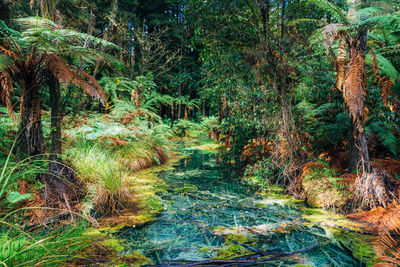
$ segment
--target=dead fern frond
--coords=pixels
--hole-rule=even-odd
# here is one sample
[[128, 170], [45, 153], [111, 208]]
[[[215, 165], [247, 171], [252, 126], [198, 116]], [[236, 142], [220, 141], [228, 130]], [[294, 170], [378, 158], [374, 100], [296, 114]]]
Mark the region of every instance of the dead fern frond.
[[325, 38], [323, 42], [324, 47], [328, 50], [328, 49], [339, 36], [339, 27], [343, 25], [339, 24], [327, 24], [323, 29], [322, 33]]
[[90, 96], [95, 98], [101, 101], [103, 105], [106, 103], [107, 99], [106, 95], [102, 87], [101, 86], [94, 77], [83, 71], [75, 67], [72, 67], [74, 74], [72, 82], [82, 88], [83, 91]]
[[388, 76], [381, 75], [379, 71], [378, 63], [377, 58], [375, 54], [372, 55], [373, 68], [373, 72], [376, 79], [376, 83], [381, 87], [382, 93], [381, 92], [382, 100], [383, 102], [386, 107], [388, 106], [388, 98], [391, 93], [391, 90], [394, 85]]
[[365, 99], [365, 88], [366, 84], [365, 67], [364, 69], [365, 61], [363, 56], [361, 53], [354, 51], [351, 57], [350, 61], [349, 70], [346, 76], [343, 86], [343, 94], [345, 105], [353, 120], [354, 123], [357, 118], [363, 118], [364, 105]]
[[2, 90], [0, 94], [1, 99], [6, 103], [7, 110], [12, 119], [15, 124], [17, 124], [17, 120], [13, 109], [13, 106], [11, 98], [12, 93], [14, 93], [14, 88], [13, 88], [11, 75], [7, 71], [3, 71], [0, 75], [0, 80], [2, 88]]
[[50, 53], [46, 55], [45, 60], [47, 67], [52, 74], [61, 82], [66, 83], [70, 83], [72, 79], [73, 75], [71, 71], [70, 72], [70, 68], [64, 60], [59, 56], [55, 53]]
[[386, 210], [387, 213], [381, 221], [380, 225], [377, 229], [377, 235], [375, 240], [373, 244], [377, 254], [378, 258], [377, 257], [378, 264], [392, 264], [397, 266], [400, 265], [400, 205], [395, 202]]
[[338, 54], [336, 60], [337, 77], [336, 82], [336, 88], [340, 91], [342, 91], [342, 87], [345, 79], [346, 71], [346, 54], [347, 56], [346, 47], [346, 43], [344, 39], [340, 39], [339, 44]]

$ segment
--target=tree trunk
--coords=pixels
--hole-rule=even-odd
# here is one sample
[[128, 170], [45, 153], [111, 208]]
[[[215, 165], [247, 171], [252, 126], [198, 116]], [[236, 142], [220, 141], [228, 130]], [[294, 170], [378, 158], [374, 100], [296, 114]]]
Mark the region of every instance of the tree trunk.
[[366, 136], [365, 137], [364, 116], [365, 118], [364, 108], [366, 80], [365, 69], [365, 55], [367, 36], [367, 31], [365, 30], [359, 34], [359, 39], [350, 41], [350, 58], [348, 70], [343, 87], [343, 92], [345, 104], [351, 118], [351, 132], [350, 147], [348, 165], [348, 171], [352, 172], [360, 168], [363, 172], [370, 173], [371, 171], [371, 163], [369, 157]]
[[188, 119], [188, 109], [186, 105], [184, 111], [185, 118], [186, 122]]
[[[177, 119], [179, 122], [181, 113], [181, 108], [182, 104], [179, 102], [178, 106], [178, 110]], [[179, 87], [179, 99], [182, 95], [182, 94], [180, 86]]]
[[79, 197], [80, 185], [76, 178], [72, 169], [64, 163], [60, 157], [62, 151], [61, 128], [61, 124], [63, 116], [61, 105], [61, 94], [60, 83], [53, 75], [49, 75], [49, 82], [51, 105], [51, 144], [49, 162], [50, 160], [50, 168], [49, 172], [45, 177], [45, 197], [47, 204], [52, 204], [56, 200], [63, 200], [69, 206], [67, 198], [75, 199]]
[[61, 95], [60, 84], [58, 80], [52, 75], [49, 76], [50, 80], [49, 85], [50, 89], [51, 109], [51, 147], [50, 151], [51, 155], [55, 155], [56, 156], [62, 153], [61, 130], [61, 124], [63, 115], [62, 113], [60, 101], [61, 99]]
[[18, 140], [19, 138], [18, 145], [19, 151], [26, 155], [33, 156], [43, 154], [45, 151], [45, 147], [41, 121], [41, 98], [39, 95], [39, 88], [35, 84], [33, 77], [30, 77], [24, 81], [24, 86], [20, 104], [21, 120]]

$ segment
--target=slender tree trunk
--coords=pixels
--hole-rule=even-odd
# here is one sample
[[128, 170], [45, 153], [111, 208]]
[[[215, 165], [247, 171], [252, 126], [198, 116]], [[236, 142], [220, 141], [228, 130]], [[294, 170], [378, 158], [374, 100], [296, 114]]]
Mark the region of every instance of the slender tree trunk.
[[[179, 101], [178, 108], [178, 112], [177, 117], [178, 121], [180, 120], [181, 110], [182, 105]], [[182, 95], [181, 88], [179, 85], [179, 99]]]
[[53, 155], [60, 155], [62, 152], [61, 131], [62, 113], [60, 101], [61, 101], [61, 95], [60, 84], [58, 80], [52, 75], [49, 76], [50, 80], [49, 85], [50, 89], [51, 107], [51, 146], [50, 153]]
[[188, 109], [186, 105], [184, 111], [185, 118], [186, 122], [188, 119]]

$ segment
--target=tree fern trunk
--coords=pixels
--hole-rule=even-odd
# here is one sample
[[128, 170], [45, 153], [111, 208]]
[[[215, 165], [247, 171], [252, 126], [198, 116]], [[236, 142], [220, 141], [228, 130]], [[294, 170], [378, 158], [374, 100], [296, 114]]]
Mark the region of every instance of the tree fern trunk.
[[365, 56], [367, 37], [367, 31], [364, 30], [358, 34], [358, 39], [349, 41], [350, 53], [350, 59], [348, 69], [343, 87], [343, 91], [344, 101], [351, 118], [351, 132], [350, 147], [348, 165], [348, 171], [351, 172], [360, 169], [364, 172], [369, 173], [371, 172], [371, 164], [368, 152], [367, 142], [365, 134], [364, 120], [365, 96], [366, 93]]
[[23, 91], [21, 99], [20, 110], [21, 121], [20, 126], [19, 132], [18, 143], [19, 151], [27, 155], [32, 156], [43, 154], [45, 151], [44, 138], [42, 129], [41, 118], [41, 98], [39, 95], [38, 88], [34, 81], [34, 77], [26, 77], [24, 83]]
[[50, 79], [49, 84], [50, 89], [51, 107], [51, 146], [50, 153], [53, 155], [60, 155], [62, 151], [61, 132], [61, 124], [63, 115], [62, 114], [60, 101], [61, 99], [61, 95], [60, 84], [58, 80], [52, 75], [48, 78]]

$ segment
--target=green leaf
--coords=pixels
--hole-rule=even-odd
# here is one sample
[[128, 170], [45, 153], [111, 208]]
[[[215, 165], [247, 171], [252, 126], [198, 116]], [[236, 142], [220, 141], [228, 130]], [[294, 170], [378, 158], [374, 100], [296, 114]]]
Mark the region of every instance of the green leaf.
[[8, 192], [7, 197], [7, 201], [14, 204], [27, 199], [31, 198], [34, 195], [30, 194], [19, 194], [21, 193], [14, 191], [10, 191], [12, 192]]

